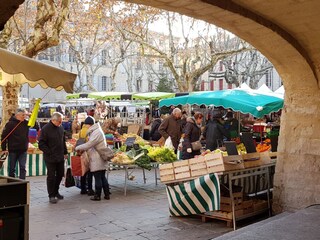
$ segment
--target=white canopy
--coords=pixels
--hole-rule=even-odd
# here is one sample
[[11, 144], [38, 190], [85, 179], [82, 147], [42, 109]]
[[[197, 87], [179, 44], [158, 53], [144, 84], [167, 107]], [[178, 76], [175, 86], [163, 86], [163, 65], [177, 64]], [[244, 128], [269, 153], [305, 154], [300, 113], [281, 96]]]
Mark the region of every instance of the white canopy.
[[273, 91], [265, 84], [261, 85], [257, 90], [258, 92], [265, 93], [273, 93]]

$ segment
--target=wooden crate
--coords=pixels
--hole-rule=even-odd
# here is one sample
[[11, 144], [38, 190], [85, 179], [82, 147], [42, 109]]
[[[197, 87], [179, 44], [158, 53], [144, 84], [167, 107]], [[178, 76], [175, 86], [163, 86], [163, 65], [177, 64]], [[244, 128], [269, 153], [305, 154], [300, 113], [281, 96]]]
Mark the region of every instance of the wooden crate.
[[244, 154], [242, 155], [244, 162], [244, 168], [248, 168], [261, 166], [262, 165], [262, 161], [260, 157], [260, 153], [256, 152], [257, 153], [250, 153]]
[[253, 212], [254, 210], [253, 200], [245, 200], [247, 201], [243, 201], [242, 204], [243, 215], [245, 215]]
[[263, 210], [267, 210], [268, 208], [268, 201], [264, 200], [256, 199], [253, 201], [253, 210], [254, 212]]
[[201, 157], [189, 159], [190, 172], [192, 177], [195, 176], [202, 176], [208, 174], [206, 162], [206, 160], [202, 155]]
[[189, 161], [187, 160], [183, 160], [181, 161], [173, 162], [174, 175], [176, 180], [181, 179], [192, 177], [191, 176], [189, 164]]
[[173, 166], [173, 164], [171, 163], [166, 163], [168, 164], [163, 164], [159, 165], [160, 179], [162, 182], [171, 181], [175, 179], [174, 171]]
[[[220, 200], [220, 209], [221, 211], [230, 212], [232, 211], [232, 207], [231, 198], [229, 197], [221, 197]], [[235, 192], [237, 193], [233, 193], [234, 205], [234, 209], [237, 210], [242, 209], [243, 196], [243, 192]]]
[[268, 152], [262, 152], [260, 153], [260, 157], [262, 164], [262, 165], [266, 165], [271, 163], [270, 152], [266, 151]]
[[207, 167], [208, 173], [222, 172], [225, 171], [243, 169], [244, 167], [243, 163], [242, 162], [242, 157], [241, 155], [223, 156], [222, 153], [211, 153], [204, 156], [206, 160]]

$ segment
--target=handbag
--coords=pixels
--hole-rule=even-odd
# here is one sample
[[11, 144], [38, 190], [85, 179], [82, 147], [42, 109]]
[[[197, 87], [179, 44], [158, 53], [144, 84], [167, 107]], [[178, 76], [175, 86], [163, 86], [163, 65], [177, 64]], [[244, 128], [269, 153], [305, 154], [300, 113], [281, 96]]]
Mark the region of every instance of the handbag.
[[71, 169], [72, 168], [68, 167], [66, 172], [65, 181], [65, 187], [67, 188], [75, 186], [75, 181], [73, 176], [72, 175]]
[[192, 142], [191, 145], [193, 151], [197, 151], [201, 149], [202, 147], [202, 145], [199, 139], [198, 141]]
[[100, 148], [99, 151], [96, 147], [96, 150], [99, 154], [101, 158], [105, 161], [110, 161], [114, 156], [114, 152], [110, 148], [106, 146], [105, 148]]

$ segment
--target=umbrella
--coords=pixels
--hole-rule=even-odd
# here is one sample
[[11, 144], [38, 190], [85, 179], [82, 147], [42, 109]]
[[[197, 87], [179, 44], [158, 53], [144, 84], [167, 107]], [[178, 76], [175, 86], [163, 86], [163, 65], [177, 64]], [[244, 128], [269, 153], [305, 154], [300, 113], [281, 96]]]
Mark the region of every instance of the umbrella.
[[261, 117], [272, 112], [275, 112], [279, 110], [283, 107], [283, 99], [274, 96], [261, 94], [251, 90], [231, 89], [228, 90], [214, 91], [195, 94], [175, 98], [165, 99], [160, 102], [159, 106], [182, 105], [188, 104], [193, 105], [193, 104], [200, 105], [208, 105], [221, 106], [225, 108], [230, 108], [235, 111], [239, 111], [243, 113], [249, 113], [256, 117]]

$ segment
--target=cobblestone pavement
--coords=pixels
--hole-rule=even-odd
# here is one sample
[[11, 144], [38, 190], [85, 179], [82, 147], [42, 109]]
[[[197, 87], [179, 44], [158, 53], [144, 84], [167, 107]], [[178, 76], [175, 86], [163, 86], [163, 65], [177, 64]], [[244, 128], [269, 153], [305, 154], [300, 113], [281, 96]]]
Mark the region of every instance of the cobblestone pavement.
[[91, 201], [87, 195], [80, 195], [80, 191], [77, 187], [66, 188], [62, 186], [59, 192], [66, 198], [55, 204], [49, 204], [46, 189], [46, 177], [29, 177], [31, 193], [30, 196], [30, 221], [29, 226], [30, 240], [51, 240], [55, 239], [64, 240], [117, 240], [123, 239], [138, 240], [142, 239], [159, 240], [173, 240], [211, 239], [233, 230], [227, 227], [225, 222], [217, 220], [205, 223], [202, 223], [200, 218], [193, 217], [170, 217], [168, 209], [168, 203], [164, 184], [155, 184], [154, 170], [146, 171], [147, 183], [143, 184], [142, 169], [137, 169], [132, 173], [135, 177], [133, 181], [128, 181], [127, 196], [124, 196], [124, 170], [111, 171], [109, 177], [109, 181], [112, 193], [111, 200], [102, 200], [97, 202]]

